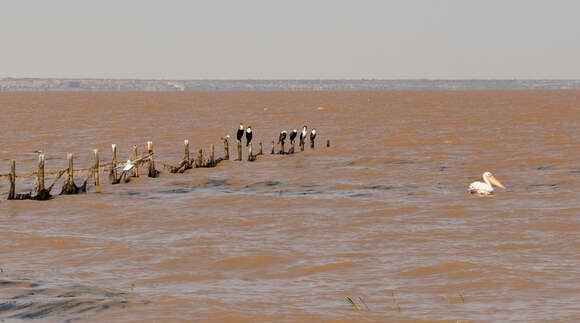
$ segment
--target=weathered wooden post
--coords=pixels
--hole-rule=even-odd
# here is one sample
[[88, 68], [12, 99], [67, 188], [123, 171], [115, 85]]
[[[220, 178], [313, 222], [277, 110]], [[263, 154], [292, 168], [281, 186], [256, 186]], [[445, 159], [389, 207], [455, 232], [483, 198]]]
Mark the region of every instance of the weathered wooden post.
[[304, 151], [305, 141], [306, 140], [301, 140], [299, 144], [300, 148], [300, 151]]
[[293, 154], [295, 150], [295, 144], [296, 143], [292, 142], [292, 146], [291, 147], [287, 153], [289, 154]]
[[148, 176], [151, 177], [157, 177], [158, 175], [158, 173], [156, 169], [155, 169], [153, 153], [153, 145], [152, 141], [148, 141], [147, 143], [147, 147], [149, 156], [149, 169]]
[[116, 168], [117, 164], [116, 155], [116, 144], [113, 144], [111, 145], [112, 149], [112, 168], [111, 172], [112, 176], [112, 184], [116, 184], [118, 183], [117, 176], [117, 172]]
[[39, 161], [37, 175], [38, 186], [37, 191], [37, 196], [41, 194], [41, 193], [45, 188], [45, 179], [44, 174], [45, 158], [44, 154], [39, 154], [38, 159], [39, 157]]
[[185, 168], [191, 167], [190, 166], [190, 158], [189, 143], [188, 139], [186, 139], [184, 140], [185, 150], [184, 155], [184, 159], [186, 162], [186, 164]]
[[[134, 172], [133, 176], [135, 177], [139, 177], [139, 165], [140, 164], [136, 163], [133, 168]], [[133, 145], [133, 153], [134, 159], [136, 159], [138, 158], [138, 154], [137, 145]]]
[[310, 148], [313, 149], [314, 149], [315, 145], [313, 137], [311, 140], [310, 138]]
[[215, 166], [214, 153], [214, 144], [210, 144], [210, 162], [209, 160], [210, 165], [208, 166], [213, 167]]
[[252, 144], [250, 141], [248, 149], [248, 161], [252, 161]]
[[261, 140], [260, 142], [259, 140], [259, 150], [258, 155], [263, 155], [262, 144]]
[[9, 177], [10, 182], [10, 186], [9, 193], [7, 199], [10, 200], [14, 200], [15, 198], [15, 185], [16, 177], [15, 166], [16, 162], [15, 160], [11, 160], [11, 165]]
[[281, 143], [281, 149], [279, 153], [281, 154], [285, 154], [286, 153], [285, 150], [284, 144], [285, 144], [283, 140]]
[[72, 153], [68, 153], [66, 154], [66, 158], [68, 161], [68, 182], [70, 185], [74, 185], [74, 176], [73, 161], [73, 157]]
[[196, 167], [198, 167], [198, 168], [203, 166], [203, 151], [201, 148], [198, 152], [198, 155], [196, 161]]
[[45, 155], [43, 154], [39, 154], [39, 163], [38, 167], [37, 176], [38, 185], [36, 195], [33, 199], [40, 200], [46, 200], [50, 199], [51, 196], [49, 191], [45, 189]]
[[241, 142], [239, 139], [237, 142], [237, 147], [238, 159], [236, 160], [241, 161], [242, 159], [242, 149]]
[[73, 154], [71, 153], [67, 153], [67, 158], [69, 167], [68, 168], [68, 184], [70, 185], [74, 185], [74, 178], [73, 159]]
[[224, 152], [225, 156], [224, 158], [225, 160], [229, 160], [229, 142], [228, 140], [224, 140]]
[[275, 154], [275, 142], [274, 139], [271, 143], [271, 154]]
[[327, 138], [326, 147], [330, 147], [330, 140], [328, 139]]
[[93, 174], [96, 188], [98, 191], [99, 185], [100, 187], [99, 178], [99, 153], [98, 149], [94, 149], [93, 152], [94, 158], [93, 171], [94, 173]]
[[77, 194], [79, 190], [78, 189], [75, 185], [74, 182], [73, 156], [73, 154], [71, 153], [67, 153], [68, 166], [67, 173], [67, 181], [63, 186], [60, 194], [62, 195], [66, 195]]

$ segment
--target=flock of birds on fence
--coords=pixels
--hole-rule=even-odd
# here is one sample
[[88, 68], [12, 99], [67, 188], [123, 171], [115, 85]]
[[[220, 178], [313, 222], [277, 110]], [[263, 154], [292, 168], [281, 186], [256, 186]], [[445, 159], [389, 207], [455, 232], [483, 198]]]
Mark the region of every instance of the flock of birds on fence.
[[[248, 146], [252, 139], [253, 135], [251, 126], [248, 126], [245, 130], [242, 122], [239, 127], [237, 130], [236, 135], [237, 140], [241, 142], [243, 138], [245, 133], [246, 142], [246, 146]], [[307, 125], [304, 125], [300, 134], [299, 141], [301, 145], [304, 144], [308, 134], [307, 129], [308, 129]], [[284, 144], [287, 137], [287, 130], [282, 130], [279, 135], [278, 143]], [[291, 144], [293, 144], [298, 133], [297, 129], [293, 129], [289, 137]], [[316, 129], [312, 129], [309, 136], [310, 142], [314, 142], [316, 135]], [[223, 140], [229, 140], [231, 135], [227, 134], [227, 135], [221, 138]]]

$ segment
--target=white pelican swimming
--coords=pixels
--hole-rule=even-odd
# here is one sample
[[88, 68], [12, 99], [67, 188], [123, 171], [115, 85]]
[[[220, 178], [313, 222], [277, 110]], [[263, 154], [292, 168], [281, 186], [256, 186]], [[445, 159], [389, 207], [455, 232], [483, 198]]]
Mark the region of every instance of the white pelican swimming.
[[484, 182], [476, 181], [470, 184], [469, 189], [469, 193], [475, 193], [483, 195], [488, 195], [493, 193], [493, 189], [492, 184], [505, 189], [505, 187], [489, 172], [484, 172], [482, 176]]

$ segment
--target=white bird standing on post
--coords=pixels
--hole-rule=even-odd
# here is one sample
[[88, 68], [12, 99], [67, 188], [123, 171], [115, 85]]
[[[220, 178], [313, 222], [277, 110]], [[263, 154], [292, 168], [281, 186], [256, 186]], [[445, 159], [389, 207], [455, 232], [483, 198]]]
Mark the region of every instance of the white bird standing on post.
[[292, 145], [297, 135], [297, 130], [295, 129], [293, 129], [290, 135], [290, 142]]
[[287, 132], [288, 131], [284, 130], [280, 132], [279, 139], [278, 143], [284, 143], [287, 136]]
[[244, 134], [244, 127], [242, 123], [240, 123], [239, 129], [237, 131], [236, 136], [238, 141], [241, 141]]
[[482, 195], [488, 195], [492, 194], [494, 190], [492, 184], [501, 188], [506, 189], [490, 172], [484, 172], [482, 176], [484, 182], [476, 181], [470, 184], [469, 189], [469, 193], [476, 193]]
[[251, 126], [248, 126], [246, 130], [246, 146], [248, 146], [252, 139], [252, 134], [253, 136]]
[[304, 125], [302, 131], [300, 135], [300, 144], [304, 144], [305, 140], [307, 136], [307, 127], [308, 126]]

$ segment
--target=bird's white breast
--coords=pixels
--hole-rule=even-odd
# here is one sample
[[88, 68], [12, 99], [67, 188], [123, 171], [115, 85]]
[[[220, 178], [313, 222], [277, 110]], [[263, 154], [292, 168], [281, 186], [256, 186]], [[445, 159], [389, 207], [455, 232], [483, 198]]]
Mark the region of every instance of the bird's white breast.
[[493, 188], [489, 185], [485, 183], [477, 181], [470, 184], [469, 189], [472, 192], [474, 192], [482, 194], [489, 194], [493, 192]]

